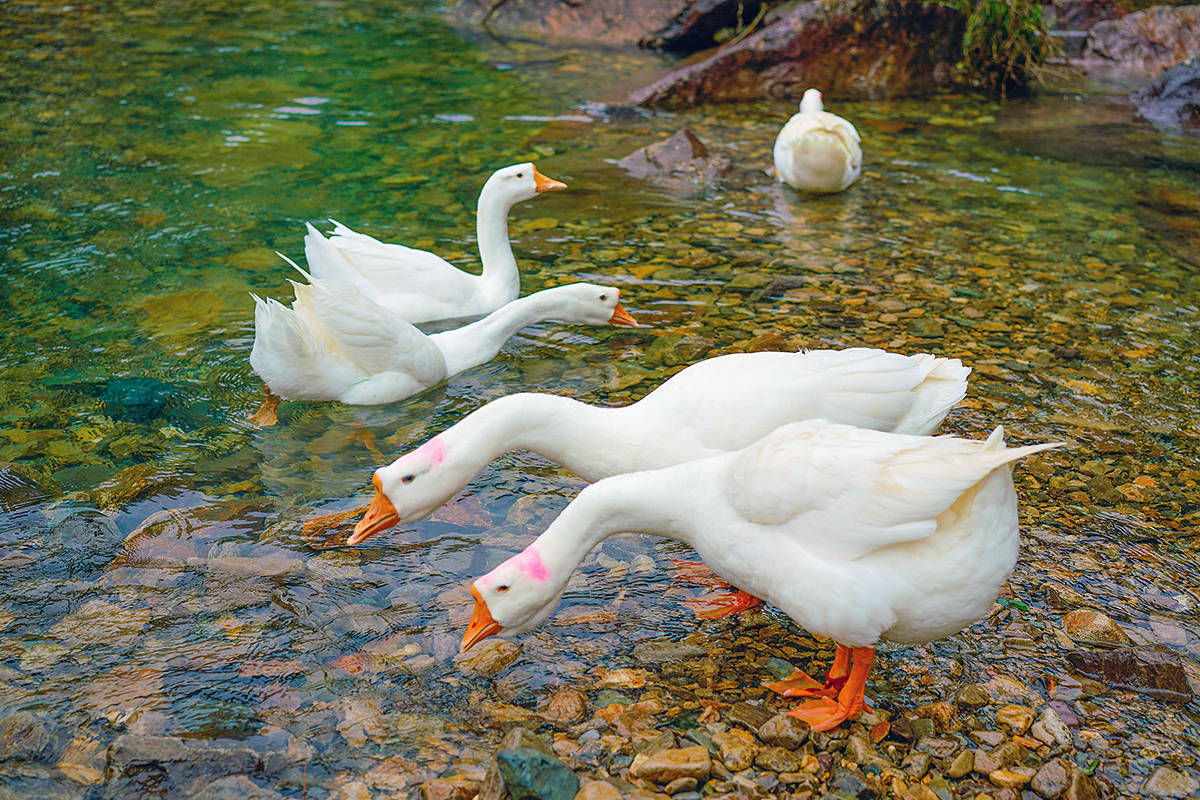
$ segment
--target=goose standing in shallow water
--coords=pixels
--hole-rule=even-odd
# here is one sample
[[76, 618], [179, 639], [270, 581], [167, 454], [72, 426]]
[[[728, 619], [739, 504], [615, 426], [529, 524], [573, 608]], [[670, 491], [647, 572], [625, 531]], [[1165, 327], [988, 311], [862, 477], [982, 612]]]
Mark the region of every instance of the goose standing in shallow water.
[[[514, 394], [489, 403], [411, 452], [374, 472], [375, 499], [347, 542], [354, 545], [387, 527], [425, 517], [455, 494], [492, 460], [510, 450], [529, 449], [553, 460], [589, 482], [622, 473], [659, 468], [744, 447], [786, 423], [819, 417], [860, 427], [914, 434], [930, 434], [965, 394], [969, 370], [958, 361], [925, 354], [907, 356], [869, 348], [733, 354], [708, 359], [685, 368], [635, 404], [617, 408], [598, 408], [562, 396], [528, 393]], [[738, 596], [743, 605], [754, 599]]]
[[851, 123], [839, 116], [824, 111], [820, 91], [808, 88], [802, 99], [799, 112], [791, 117], [777, 136], [773, 151], [774, 161], [779, 179], [797, 189], [820, 193], [840, 192], [851, 185], [860, 175], [862, 160], [859, 134]]
[[652, 471], [615, 476], [586, 487], [533, 543], [473, 583], [474, 612], [462, 641], [464, 651], [490, 635], [526, 633], [550, 616], [582, 558], [603, 539], [618, 532], [642, 532], [688, 542], [717, 574], [773, 604], [809, 632], [837, 640], [839, 654], [823, 686], [800, 672], [771, 688], [786, 695], [815, 697], [790, 712], [819, 730], [829, 730], [863, 711], [865, 685], [879, 640], [916, 644], [948, 636], [983, 618], [1014, 566], [1018, 550], [1017, 502], [1009, 464], [1058, 443], [1006, 449], [1000, 427], [984, 442], [946, 436], [923, 437], [866, 430], [819, 420], [787, 424], [745, 449]]
[[479, 196], [477, 210], [477, 234], [482, 270], [480, 276], [465, 272], [434, 254], [396, 244], [386, 244], [334, 221], [335, 229], [329, 240], [309, 224], [305, 241], [306, 259], [314, 277], [349, 284], [401, 319], [414, 323], [485, 315], [518, 298], [520, 276], [508, 237], [508, 213], [516, 203], [536, 197], [540, 193], [567, 188], [565, 183], [546, 177], [530, 162], [499, 169], [486, 182]]
[[538, 321], [551, 320], [597, 325], [613, 324], [633, 326], [637, 324], [619, 303], [619, 289], [581, 282], [544, 290], [513, 301], [480, 320], [457, 329], [429, 335], [348, 287], [309, 277], [310, 285], [293, 283], [296, 299], [291, 310], [274, 300], [255, 297], [255, 339], [250, 358], [251, 365], [273, 394], [286, 399], [337, 400], [349, 404], [367, 405], [392, 402], [420, 392], [457, 373], [491, 360], [515, 332]]

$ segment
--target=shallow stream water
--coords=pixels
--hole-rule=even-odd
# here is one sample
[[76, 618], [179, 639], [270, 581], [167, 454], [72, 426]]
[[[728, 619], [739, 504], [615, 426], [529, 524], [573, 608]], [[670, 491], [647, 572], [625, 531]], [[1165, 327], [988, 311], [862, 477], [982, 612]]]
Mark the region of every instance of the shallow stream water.
[[[5, 7], [0, 77], [0, 717], [27, 710], [48, 721], [54, 762], [0, 765], [11, 796], [110, 796], [116, 789], [72, 765], [125, 733], [243, 741], [283, 757], [276, 789], [321, 798], [351, 775], [377, 770], [377, 790], [485, 763], [501, 717], [535, 705], [551, 688], [630, 664], [635, 644], [678, 637], [732, 653], [810, 656], [817, 645], [768, 611], [771, 635], [746, 640], [735, 622], [697, 624], [677, 601], [695, 589], [672, 580], [668, 559], [689, 555], [679, 545], [625, 535], [591, 555], [552, 622], [520, 640], [519, 656], [494, 679], [468, 673], [453, 661], [470, 606], [463, 585], [529, 543], [582, 483], [532, 454], [510, 454], [488, 467], [448, 509], [353, 548], [328, 548], [303, 534], [304, 520], [365, 502], [371, 472], [493, 397], [534, 388], [613, 406], [634, 401], [688, 362], [736, 350], [864, 345], [958, 357], [974, 369], [968, 397], [943, 429], [978, 438], [1002, 423], [1015, 443], [1065, 439], [1076, 447], [1032, 460], [1016, 473], [1026, 542], [1011, 593], [1031, 608], [928, 647], [883, 653], [872, 690], [883, 708], [941, 699], [913, 671], [954, 660], [969, 678], [1002, 667], [1032, 682], [1066, 671], [1043, 583], [1071, 586], [1139, 637], [1179, 652], [1200, 684], [1200, 467], [1200, 222], [1200, 143], [1162, 136], [1136, 122], [1110, 89], [999, 103], [964, 97], [827, 105], [858, 124], [867, 158], [861, 182], [837, 197], [800, 197], [771, 180], [770, 144], [792, 107], [778, 102], [658, 116], [603, 107], [668, 63], [649, 53], [547, 47], [455, 33], [435, 13], [386, 3], [212, 3]], [[273, 251], [302, 256], [303, 222], [333, 218], [383, 239], [429, 249], [474, 270], [474, 197], [492, 169], [524, 159], [571, 187], [516, 207], [510, 226], [526, 292], [579, 279], [618, 286], [639, 330], [536, 325], [511, 339], [498, 359], [405, 402], [370, 408], [284, 402], [279, 426], [259, 430], [247, 423], [262, 386], [246, 364], [253, 333], [252, 292], [289, 299], [288, 270]], [[1112, 752], [1098, 768], [1119, 784], [1200, 742], [1199, 712], [1119, 692], [1090, 700], [1088, 724], [1117, 738], [1139, 735], [1138, 752]], [[732, 166], [720, 182], [685, 193], [630, 180], [613, 161], [686, 125]], [[750, 657], [721, 695], [726, 698], [763, 680]], [[1027, 648], [1024, 625], [1043, 632], [1048, 646]]]

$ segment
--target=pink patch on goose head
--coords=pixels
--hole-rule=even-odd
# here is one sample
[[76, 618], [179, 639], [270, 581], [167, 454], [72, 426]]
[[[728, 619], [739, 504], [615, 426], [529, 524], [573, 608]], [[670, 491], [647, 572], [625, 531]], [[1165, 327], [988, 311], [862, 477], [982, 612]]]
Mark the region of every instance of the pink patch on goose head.
[[446, 448], [444, 443], [440, 438], [435, 436], [420, 447], [416, 452], [425, 456], [429, 461], [431, 465], [435, 465], [439, 464], [445, 460], [446, 452]]
[[532, 545], [510, 559], [511, 563], [534, 580], [544, 582], [549, 578], [549, 571]]

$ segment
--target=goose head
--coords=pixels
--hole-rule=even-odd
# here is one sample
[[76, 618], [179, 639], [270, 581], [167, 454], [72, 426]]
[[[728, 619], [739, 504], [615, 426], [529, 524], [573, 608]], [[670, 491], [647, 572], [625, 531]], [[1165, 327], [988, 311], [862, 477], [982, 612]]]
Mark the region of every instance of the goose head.
[[565, 581], [555, 579], [533, 544], [472, 583], [471, 594], [475, 602], [474, 610], [461, 644], [461, 650], [465, 651], [484, 639], [497, 634], [516, 635], [532, 630], [547, 618], [555, 608], [565, 586]]
[[801, 113], [813, 113], [823, 111], [823, 104], [821, 92], [814, 88], [807, 89], [802, 98], [799, 109]]
[[594, 325], [612, 325], [638, 327], [638, 324], [620, 303], [620, 293], [617, 288], [589, 283], [575, 283], [536, 292], [549, 311], [546, 318], [561, 321]]
[[525, 162], [500, 169], [493, 173], [485, 184], [480, 195], [481, 202], [486, 198], [508, 206], [533, 198], [542, 193], [568, 188], [566, 184], [548, 177], [539, 171], [533, 163]]

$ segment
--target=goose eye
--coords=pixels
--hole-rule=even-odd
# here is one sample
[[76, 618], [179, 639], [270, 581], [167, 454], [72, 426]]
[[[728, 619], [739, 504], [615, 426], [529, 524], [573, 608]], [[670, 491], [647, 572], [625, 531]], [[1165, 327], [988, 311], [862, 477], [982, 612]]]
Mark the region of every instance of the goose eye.
[[523, 178], [523, 172], [520, 172], [516, 174], [517, 179], [518, 178]]
[[601, 302], [602, 301], [606, 301], [607, 299], [607, 295], [605, 294], [601, 294], [599, 298]]
[[405, 484], [409, 484], [415, 479], [415, 475], [411, 474], [402, 477], [402, 482]]
[[497, 593], [502, 593], [506, 592], [511, 588], [507, 585], [501, 585], [497, 587]]

